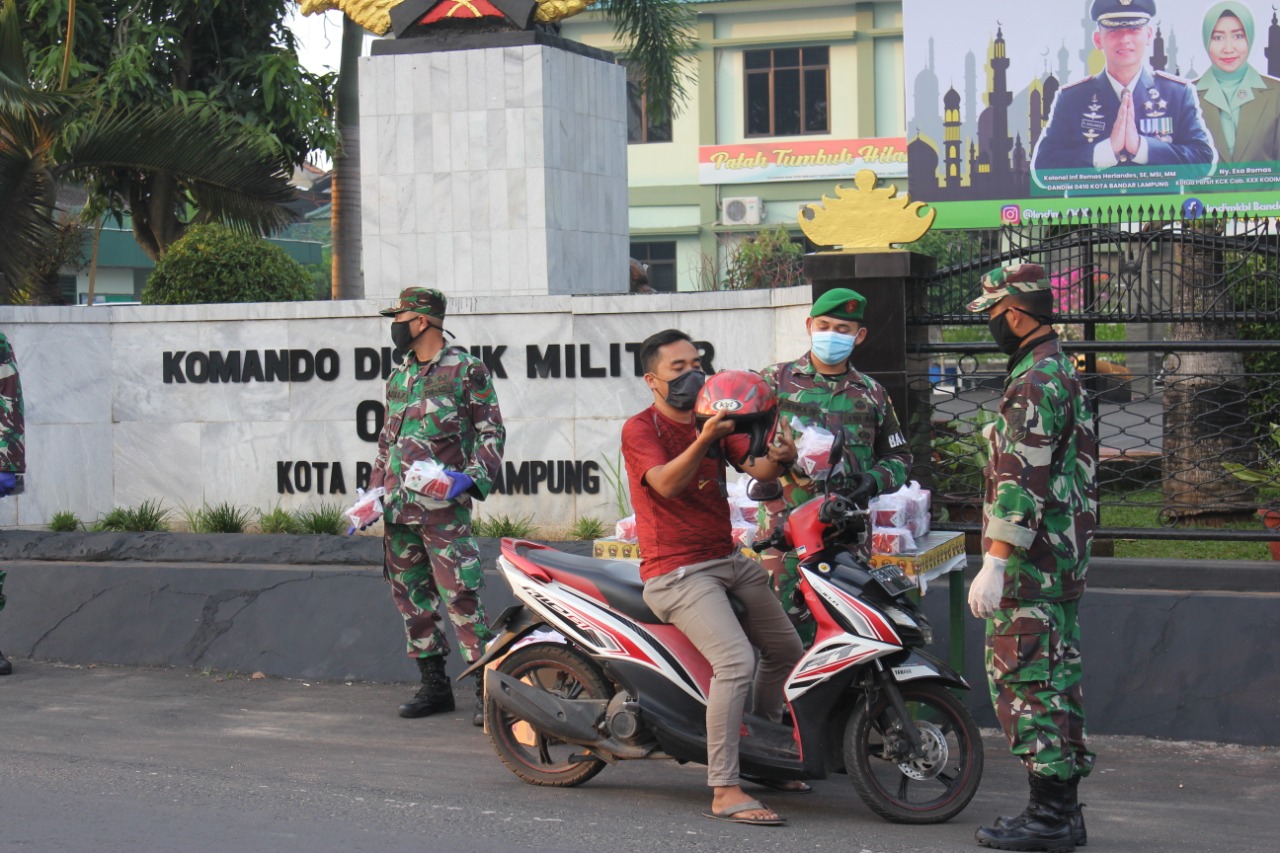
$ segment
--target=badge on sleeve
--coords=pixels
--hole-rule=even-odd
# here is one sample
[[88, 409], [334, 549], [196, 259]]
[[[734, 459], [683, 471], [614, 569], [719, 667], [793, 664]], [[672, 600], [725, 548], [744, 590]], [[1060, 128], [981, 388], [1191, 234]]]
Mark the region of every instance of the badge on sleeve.
[[1020, 398], [1011, 401], [1004, 415], [1006, 424], [1005, 433], [1007, 440], [1011, 443], [1022, 443], [1026, 438], [1028, 433], [1027, 422], [1027, 411], [1028, 401]]

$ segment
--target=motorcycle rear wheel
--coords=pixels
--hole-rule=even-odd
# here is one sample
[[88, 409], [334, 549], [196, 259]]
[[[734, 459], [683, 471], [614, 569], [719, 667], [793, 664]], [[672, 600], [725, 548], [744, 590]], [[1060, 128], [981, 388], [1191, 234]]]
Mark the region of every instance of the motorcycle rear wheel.
[[931, 683], [907, 683], [897, 685], [909, 714], [923, 742], [925, 757], [911, 762], [895, 756], [893, 726], [897, 716], [882, 692], [870, 707], [866, 701], [859, 702], [845, 729], [843, 752], [846, 769], [859, 795], [871, 810], [892, 823], [929, 824], [947, 821], [966, 808], [980, 785], [984, 761], [982, 738], [970, 713], [947, 688]]
[[[570, 787], [582, 784], [597, 775], [606, 765], [595, 757], [581, 757], [586, 751], [584, 747], [567, 743], [533, 729], [529, 724], [508, 714], [489, 696], [484, 701], [485, 726], [492, 746], [504, 765], [526, 783], [543, 786]], [[500, 671], [562, 698], [573, 699], [608, 699], [614, 691], [598, 667], [587, 656], [566, 645], [542, 643], [517, 649], [497, 664]]]

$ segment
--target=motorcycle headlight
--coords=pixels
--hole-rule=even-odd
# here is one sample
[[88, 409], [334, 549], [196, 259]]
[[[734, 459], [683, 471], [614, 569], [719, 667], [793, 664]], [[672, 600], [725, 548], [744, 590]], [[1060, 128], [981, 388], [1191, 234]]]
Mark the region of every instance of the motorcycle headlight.
[[914, 645], [911, 641], [911, 634], [916, 633], [921, 639], [921, 645], [931, 645], [933, 637], [932, 628], [926, 617], [919, 613], [913, 614], [893, 605], [882, 605], [881, 608], [897, 626], [906, 630], [904, 634], [904, 640], [910, 645]]
[[886, 605], [881, 608], [891, 619], [896, 624], [904, 627], [913, 628], [919, 628], [918, 622], [908, 613], [894, 606]]

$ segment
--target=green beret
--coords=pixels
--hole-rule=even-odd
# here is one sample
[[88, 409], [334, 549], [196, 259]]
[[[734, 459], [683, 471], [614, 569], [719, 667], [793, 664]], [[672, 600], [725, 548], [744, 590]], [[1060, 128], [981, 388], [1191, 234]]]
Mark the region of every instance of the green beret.
[[967, 305], [969, 311], [975, 313], [986, 311], [1007, 296], [1023, 293], [1030, 293], [1050, 289], [1050, 283], [1046, 280], [1044, 268], [1037, 264], [1016, 262], [1007, 266], [993, 270], [981, 277], [981, 295]]
[[852, 289], [844, 288], [834, 288], [824, 293], [815, 300], [810, 313], [810, 317], [826, 316], [853, 321], [861, 321], [864, 315], [866, 300], [862, 295]]
[[445, 318], [446, 304], [446, 299], [443, 293], [437, 289], [420, 287], [410, 287], [403, 289], [396, 304], [392, 307], [378, 312], [383, 316], [392, 316], [407, 311], [411, 311], [442, 320]]

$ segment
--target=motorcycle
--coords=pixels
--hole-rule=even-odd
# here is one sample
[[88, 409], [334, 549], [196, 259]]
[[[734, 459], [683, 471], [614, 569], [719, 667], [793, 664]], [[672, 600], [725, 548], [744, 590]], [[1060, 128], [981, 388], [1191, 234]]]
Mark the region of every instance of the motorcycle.
[[[800, 559], [797, 594], [817, 624], [816, 638], [783, 687], [790, 720], [781, 724], [747, 713], [740, 743], [741, 775], [772, 780], [819, 779], [844, 771], [867, 806], [887, 821], [910, 824], [942, 823], [963, 811], [977, 791], [983, 770], [982, 742], [973, 717], [951, 691], [969, 688], [962, 676], [921, 650], [931, 641], [931, 627], [908, 593], [916, 586], [897, 566], [868, 567], [844, 547], [868, 536], [868, 513], [838, 492], [826, 492], [793, 509], [773, 536], [752, 546], [795, 551]], [[711, 675], [709, 664], [677, 628], [661, 622], [645, 603], [637, 565], [573, 555], [536, 543], [504, 537], [497, 566], [520, 603], [505, 609], [493, 626], [502, 632], [460, 679], [485, 668], [484, 728], [496, 754], [515, 775], [529, 784], [564, 787], [581, 785], [621, 759], [706, 763], [705, 714]]]

